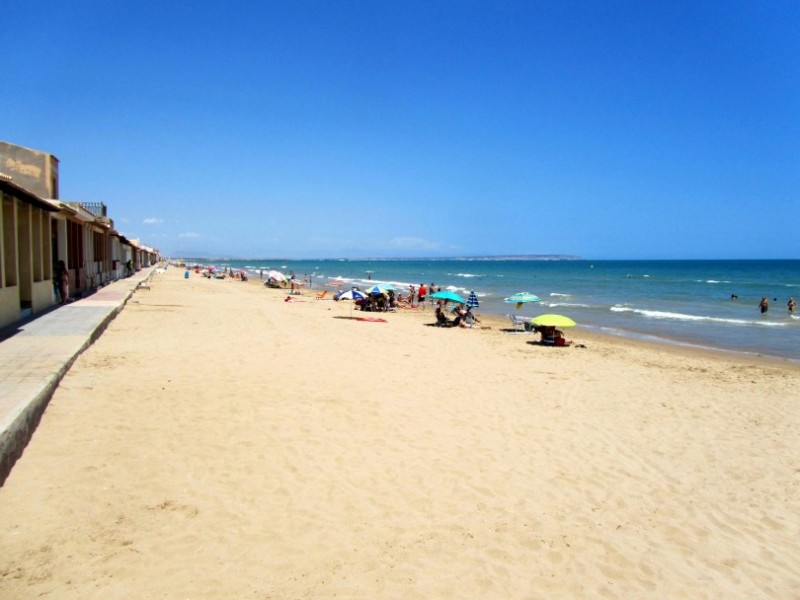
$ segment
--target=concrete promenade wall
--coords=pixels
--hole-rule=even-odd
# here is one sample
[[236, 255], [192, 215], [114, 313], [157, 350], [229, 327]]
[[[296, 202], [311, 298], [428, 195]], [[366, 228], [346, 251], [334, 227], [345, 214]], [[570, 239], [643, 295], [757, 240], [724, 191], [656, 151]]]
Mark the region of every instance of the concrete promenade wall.
[[56, 388], [77, 357], [99, 337], [107, 326], [123, 308], [132, 295], [151, 278], [157, 267], [151, 266], [138, 272], [131, 277], [111, 283], [91, 295], [70, 304], [58, 307], [42, 315], [4, 331], [0, 341], [0, 486], [4, 482], [30, 440]]

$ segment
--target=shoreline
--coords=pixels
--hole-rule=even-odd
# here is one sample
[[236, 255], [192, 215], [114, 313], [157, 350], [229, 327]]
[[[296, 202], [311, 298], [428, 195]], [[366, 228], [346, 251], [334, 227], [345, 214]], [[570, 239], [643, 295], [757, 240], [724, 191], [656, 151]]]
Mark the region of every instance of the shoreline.
[[[634, 330], [617, 329], [619, 334], [597, 331], [596, 327], [578, 324], [573, 331], [579, 332], [588, 339], [614, 344], [633, 344], [652, 349], [670, 351], [686, 355], [690, 354], [704, 357], [729, 359], [744, 363], [758, 362], [765, 365], [779, 367], [784, 366], [800, 368], [800, 359], [766, 354], [755, 350], [749, 351], [701, 344], [692, 340], [665, 337]], [[510, 330], [510, 324], [503, 314], [492, 312], [482, 313], [479, 307], [476, 312], [481, 320], [495, 329], [501, 330], [506, 329]], [[301, 288], [301, 297], [312, 298], [317, 293], [328, 290], [328, 300], [332, 294], [331, 288], [323, 285], [313, 289]], [[423, 316], [429, 315], [433, 321], [433, 307], [427, 304], [424, 308], [418, 308], [402, 311]], [[264, 286], [262, 281], [251, 276], [247, 283]], [[271, 288], [271, 291], [288, 293], [289, 289]], [[539, 338], [534, 334], [528, 334], [531, 340]], [[366, 310], [363, 314], [369, 316], [374, 314]], [[567, 332], [567, 338], [575, 337]]]
[[794, 366], [800, 368], [800, 359], [766, 354], [754, 350], [748, 351], [709, 345], [705, 345], [689, 340], [678, 338], [669, 338], [646, 333], [627, 330], [620, 330], [620, 335], [604, 332], [596, 332], [582, 327], [582, 331], [592, 337], [596, 336], [601, 339], [608, 340], [616, 339], [657, 349], [673, 349], [677, 352], [694, 353], [705, 356], [714, 356], [736, 360], [745, 363], [755, 361], [774, 366]]
[[[609, 292], [608, 279], [595, 278], [598, 271], [607, 272], [600, 262], [591, 275], [579, 268], [577, 273], [557, 269], [558, 277], [578, 277], [567, 282], [548, 278], [548, 270], [519, 271], [510, 263], [504, 263], [509, 269], [500, 276], [484, 269], [471, 269], [462, 261], [433, 274], [433, 280], [443, 282], [466, 298], [466, 291], [474, 286], [483, 304], [481, 311], [502, 317], [513, 310], [501, 302], [504, 293], [510, 289], [541, 288], [542, 307], [527, 307], [529, 313], [554, 312], [569, 315], [582, 327], [629, 339], [651, 338], [655, 341], [772, 358], [800, 364], [800, 355], [795, 342], [800, 326], [800, 318], [787, 316], [778, 304], [765, 319], [754, 303], [752, 311], [747, 310], [748, 302], [731, 303], [726, 295], [719, 292], [730, 284], [745, 299], [746, 286], [753, 295], [753, 286], [770, 285], [762, 282], [740, 281], [735, 274], [716, 273], [712, 267], [677, 274], [678, 296], [684, 304], [675, 304], [672, 295], [672, 271], [662, 272], [650, 261], [610, 261], [615, 264], [632, 263], [626, 276], [627, 267], [617, 267], [609, 275], [619, 279], [621, 293]], [[403, 291], [419, 276], [410, 273], [418, 269], [431, 275], [429, 265], [421, 264], [406, 270], [399, 264], [373, 278], [377, 284], [388, 283]], [[373, 266], [365, 263], [344, 273], [328, 263], [318, 266], [327, 275], [315, 275], [315, 288], [327, 289], [326, 279], [338, 272], [349, 285], [365, 286], [373, 283], [358, 271]], [[791, 292], [789, 284], [791, 278], [784, 270], [774, 274], [781, 281], [771, 293], [781, 298]], [[298, 273], [318, 268], [313, 263], [293, 265]], [[776, 270], [775, 263], [795, 264], [796, 260], [768, 261]], [[687, 261], [659, 261], [665, 265], [681, 264]], [[716, 261], [722, 264], [764, 261]], [[705, 265], [709, 261], [688, 261]], [[243, 267], [251, 270], [252, 264]], [[693, 305], [694, 298], [701, 299]]]

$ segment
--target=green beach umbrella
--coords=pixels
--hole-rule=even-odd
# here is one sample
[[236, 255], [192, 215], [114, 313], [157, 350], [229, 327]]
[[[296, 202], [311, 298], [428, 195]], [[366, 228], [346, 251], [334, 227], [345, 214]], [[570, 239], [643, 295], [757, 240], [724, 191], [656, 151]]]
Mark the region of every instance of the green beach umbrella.
[[526, 292], [519, 292], [509, 297], [504, 299], [504, 302], [517, 304], [518, 303], [539, 302], [541, 299], [534, 294]]
[[507, 303], [512, 303], [516, 305], [515, 307], [517, 310], [521, 309], [524, 303], [539, 302], [542, 300], [539, 297], [531, 293], [527, 292], [519, 292], [503, 300]]
[[430, 295], [429, 298], [439, 299], [447, 301], [451, 301], [463, 304], [465, 303], [464, 299], [460, 296], [454, 292], [450, 291], [441, 291]]
[[562, 315], [552, 314], [547, 314], [534, 317], [531, 321], [534, 325], [542, 327], [571, 327], [577, 325], [574, 321], [568, 317]]

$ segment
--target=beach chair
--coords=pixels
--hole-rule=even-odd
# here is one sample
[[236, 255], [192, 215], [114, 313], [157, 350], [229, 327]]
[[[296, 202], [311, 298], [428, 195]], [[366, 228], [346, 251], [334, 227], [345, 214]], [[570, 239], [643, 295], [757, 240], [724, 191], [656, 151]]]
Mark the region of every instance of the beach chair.
[[507, 315], [514, 329], [515, 333], [527, 333], [531, 330], [525, 327], [529, 322], [529, 318], [520, 317], [520, 316], [509, 314]]
[[318, 300], [324, 300], [328, 292], [328, 290], [325, 290], [320, 293], [318, 293], [315, 295], [315, 299]]

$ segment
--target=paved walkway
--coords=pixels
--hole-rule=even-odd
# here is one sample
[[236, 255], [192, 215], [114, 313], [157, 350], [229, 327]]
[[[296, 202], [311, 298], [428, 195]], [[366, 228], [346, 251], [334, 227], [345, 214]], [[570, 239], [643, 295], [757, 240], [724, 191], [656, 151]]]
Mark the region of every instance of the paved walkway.
[[144, 286], [157, 267], [143, 269], [132, 276], [109, 284], [88, 297], [54, 309], [38, 317], [3, 331], [0, 340], [0, 486], [3, 482], [30, 439], [55, 389], [78, 355], [92, 344], [140, 286]]

